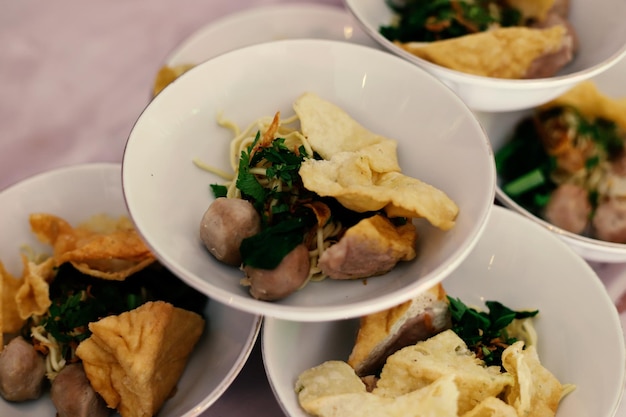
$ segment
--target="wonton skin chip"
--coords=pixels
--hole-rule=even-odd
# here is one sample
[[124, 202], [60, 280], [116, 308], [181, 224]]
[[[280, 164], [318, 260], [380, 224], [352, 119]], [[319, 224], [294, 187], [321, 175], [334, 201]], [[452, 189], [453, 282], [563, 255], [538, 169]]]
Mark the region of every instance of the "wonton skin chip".
[[381, 155], [376, 160], [383, 164], [375, 169], [379, 172], [400, 171], [396, 153], [396, 141], [371, 132], [361, 125], [346, 112], [338, 106], [321, 98], [313, 93], [304, 93], [294, 102], [293, 108], [300, 121], [302, 132], [316, 152], [324, 159], [330, 159], [336, 154], [342, 152], [356, 152], [373, 145], [379, 145], [376, 149]]
[[602, 93], [593, 81], [589, 80], [578, 84], [567, 92], [540, 107], [542, 109], [547, 109], [559, 106], [571, 106], [579, 110], [584, 116], [592, 118], [602, 118], [614, 122], [623, 129], [626, 130], [626, 99], [614, 99]]
[[446, 330], [426, 340], [399, 350], [388, 358], [373, 393], [388, 397], [396, 397], [426, 386], [443, 377], [452, 375], [459, 391], [458, 402], [458, 411], [460, 415], [472, 409], [486, 398], [499, 395], [505, 387], [513, 384], [513, 376], [500, 372], [500, 366], [485, 367], [483, 361], [478, 358], [467, 347], [464, 341], [452, 330]]
[[426, 416], [449, 417], [457, 417], [457, 403], [458, 391], [451, 376], [442, 378], [428, 386], [393, 398], [380, 396], [367, 392], [364, 384], [347, 363], [340, 361], [328, 361], [316, 367], [306, 370], [300, 375], [296, 383], [299, 403], [304, 410], [312, 415], [322, 417], [421, 417]]
[[[18, 278], [13, 276], [5, 269], [4, 264], [0, 261], [0, 336], [5, 333], [18, 333], [25, 320], [20, 317], [15, 299], [15, 296], [24, 281], [23, 277]], [[4, 345], [0, 339], [0, 351]]]
[[525, 27], [505, 27], [425, 44], [419, 43], [397, 43], [400, 47], [417, 56], [444, 67], [480, 76], [509, 79], [519, 79], [526, 78], [527, 73], [533, 61], [547, 54], [555, 54], [561, 50], [565, 42], [573, 42], [565, 27], [560, 24], [546, 29], [540, 29]]
[[496, 397], [488, 397], [471, 410], [463, 415], [462, 417], [520, 417], [515, 408]]
[[110, 222], [106, 217], [99, 220], [108, 226], [102, 229], [94, 222], [88, 222], [75, 228], [62, 218], [46, 213], [36, 213], [30, 215], [29, 220], [33, 231], [40, 241], [52, 245], [57, 266], [69, 261], [82, 273], [103, 279], [122, 280], [153, 263], [156, 259], [134, 229], [130, 226], [128, 221], [122, 217], [115, 223]]
[[55, 275], [55, 261], [52, 257], [39, 264], [29, 261], [25, 255], [21, 255], [24, 267], [23, 280], [22, 284], [15, 295], [15, 299], [19, 315], [21, 319], [25, 320], [34, 315], [41, 315], [45, 314], [52, 303], [49, 296], [49, 284], [53, 279]]
[[195, 66], [194, 64], [179, 64], [181, 65], [169, 66], [165, 66], [161, 67], [157, 73], [153, 88], [153, 96], [155, 96], [159, 93], [168, 85], [179, 77], [187, 71]]
[[117, 409], [122, 417], [150, 417], [156, 414], [166, 400], [172, 393], [186, 365], [189, 356], [204, 330], [204, 319], [196, 313], [178, 308], [166, 302], [158, 301], [146, 303], [134, 310], [115, 316], [110, 316], [88, 325], [93, 334], [78, 346], [76, 354], [82, 360], [86, 374], [95, 391], [101, 395], [109, 407]]
[[433, 225], [443, 230], [450, 230], [454, 225], [459, 208], [444, 192], [415, 178], [409, 177], [397, 172], [377, 173], [372, 168], [369, 157], [358, 152], [336, 154], [330, 161], [309, 159], [303, 162], [299, 172], [305, 187], [321, 196], [330, 196], [336, 198], [341, 204], [349, 209], [359, 212], [376, 211], [384, 208], [389, 217], [425, 218]]
[[507, 372], [514, 376], [515, 382], [513, 386], [507, 388], [505, 395], [506, 402], [515, 407], [519, 416], [532, 417], [538, 417], [555, 416], [563, 391], [563, 387], [555, 376], [540, 363], [538, 355], [534, 346], [529, 346], [525, 350], [523, 341], [518, 341], [503, 351], [502, 358], [503, 366]]
[[389, 217], [424, 217], [432, 224], [444, 230], [452, 228], [458, 212], [458, 207], [445, 193], [421, 181], [402, 175], [397, 158], [397, 142], [393, 140], [371, 132], [362, 126], [342, 109], [312, 93], [305, 93], [296, 100], [293, 107], [300, 121], [302, 131], [312, 147], [324, 160], [307, 159], [301, 165], [299, 172], [305, 188], [320, 195], [333, 197], [348, 209], [359, 212], [376, 211], [385, 208]]

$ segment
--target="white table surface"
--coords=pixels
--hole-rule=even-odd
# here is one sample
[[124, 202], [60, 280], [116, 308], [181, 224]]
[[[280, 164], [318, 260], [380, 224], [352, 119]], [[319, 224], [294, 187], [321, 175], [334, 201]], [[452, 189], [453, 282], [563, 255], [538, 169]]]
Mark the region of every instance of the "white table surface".
[[[87, 2], [82, 0], [37, 1], [33, 0], [0, 0], [0, 190], [35, 173], [70, 164], [97, 161], [121, 162], [124, 145], [135, 120], [148, 102], [154, 76], [170, 52], [186, 38], [203, 26], [230, 13], [256, 6], [301, 1], [294, 0], [96, 0]], [[259, 417], [282, 416], [282, 412], [274, 397], [264, 372], [258, 341], [244, 369], [226, 392], [202, 417], [233, 416]], [[621, 314], [622, 324], [626, 323], [626, 264], [594, 265]], [[343, 7], [340, 0], [308, 0], [308, 2]], [[622, 404], [617, 416], [626, 416], [626, 405]]]

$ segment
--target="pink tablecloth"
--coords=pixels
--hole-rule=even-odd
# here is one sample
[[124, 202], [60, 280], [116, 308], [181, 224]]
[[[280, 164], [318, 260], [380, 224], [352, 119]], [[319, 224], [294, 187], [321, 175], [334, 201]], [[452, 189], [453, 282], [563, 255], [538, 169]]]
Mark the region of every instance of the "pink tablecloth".
[[[147, 103], [155, 73], [172, 50], [189, 35], [204, 25], [229, 13], [251, 7], [281, 2], [281, 0], [101, 0], [87, 2], [80, 0], [61, 0], [49, 1], [19, 0], [0, 2], [0, 190], [17, 181], [44, 170], [74, 163], [94, 161], [120, 161], [127, 136], [135, 120]], [[274, 398], [263, 369], [258, 342], [248, 363], [225, 395], [201, 416], [278, 416], [283, 414]], [[597, 266], [610, 294], [622, 312], [622, 322], [626, 322], [626, 265]], [[316, 0], [316, 2], [341, 7], [341, 0]], [[626, 416], [626, 407], [622, 406], [617, 415]]]

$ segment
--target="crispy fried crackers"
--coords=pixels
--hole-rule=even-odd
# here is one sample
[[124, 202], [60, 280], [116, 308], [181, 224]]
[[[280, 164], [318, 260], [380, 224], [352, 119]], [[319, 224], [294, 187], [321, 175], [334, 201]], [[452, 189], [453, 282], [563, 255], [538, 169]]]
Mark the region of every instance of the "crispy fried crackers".
[[540, 109], [546, 109], [559, 106], [570, 106], [579, 110], [584, 116], [595, 119], [600, 118], [615, 122], [619, 126], [626, 131], [626, 98], [616, 99], [608, 96], [601, 92], [593, 81], [589, 80], [578, 84], [574, 87], [565, 93], [540, 107]]
[[60, 217], [46, 213], [34, 213], [28, 217], [33, 232], [40, 241], [51, 246], [53, 252], [51, 256], [40, 257], [35, 254], [21, 254], [23, 267], [22, 275], [18, 277], [11, 275], [0, 262], [0, 333], [16, 333], [29, 317], [42, 315], [50, 308], [49, 285], [55, 277], [57, 267], [68, 261], [82, 273], [103, 279], [121, 280], [155, 262], [155, 258], [140, 238], [127, 217], [113, 218], [103, 215], [97, 215], [74, 227]]
[[296, 381], [295, 388], [299, 402], [304, 410], [314, 416], [325, 417], [371, 416], [382, 417], [432, 416], [465, 417], [537, 417], [554, 416], [565, 387], [545, 368], [541, 365], [533, 346], [523, 349], [523, 342], [517, 342], [506, 349], [503, 358], [504, 373], [496, 366], [488, 367], [469, 350], [463, 341], [450, 329], [426, 340], [399, 350], [388, 358], [375, 388], [369, 393], [362, 381], [348, 364], [342, 361], [329, 361], [303, 372]]
[[303, 162], [299, 172], [305, 187], [321, 196], [332, 196], [348, 209], [359, 212], [375, 211], [383, 209], [389, 217], [424, 218], [436, 227], [446, 230], [453, 228], [459, 209], [455, 202], [442, 191], [420, 180], [402, 174], [397, 159], [397, 145], [396, 141], [371, 132], [362, 126], [342, 109], [312, 93], [305, 93], [298, 98], [294, 104], [294, 109], [300, 121], [302, 132], [307, 138], [314, 150], [324, 158], [323, 160], [309, 159]]

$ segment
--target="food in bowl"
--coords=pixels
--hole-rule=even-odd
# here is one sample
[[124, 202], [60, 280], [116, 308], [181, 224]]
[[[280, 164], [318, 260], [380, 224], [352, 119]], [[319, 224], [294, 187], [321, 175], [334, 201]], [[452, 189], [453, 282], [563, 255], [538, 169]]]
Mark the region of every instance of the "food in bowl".
[[[156, 96], [137, 120], [126, 144], [122, 175], [124, 193], [129, 211], [138, 230], [161, 262], [189, 284], [224, 304], [252, 313], [305, 321], [316, 321], [358, 315], [392, 305], [445, 278], [477, 241], [492, 207], [495, 190], [495, 166], [488, 139], [473, 114], [456, 95], [430, 75], [407, 61], [376, 49], [338, 41], [307, 39], [294, 39], [259, 44], [227, 52], [193, 67]], [[273, 302], [255, 299], [241, 283], [243, 272], [210, 256], [200, 237], [199, 224], [204, 213], [215, 198], [209, 187], [210, 182], [223, 182], [218, 178], [213, 179], [191, 162], [195, 157], [210, 166], [231, 174], [233, 170], [229, 158], [232, 133], [214, 121], [223, 114], [242, 128], [263, 115], [273, 116], [277, 111], [286, 116], [293, 114], [294, 99], [308, 90], [344, 109], [370, 131], [398, 141], [397, 157], [403, 173], [443, 190], [461, 208], [452, 228], [448, 230], [432, 227], [426, 219], [415, 220], [419, 235], [415, 248], [418, 255], [414, 261], [400, 262], [380, 279], [324, 280]], [[254, 61], [254, 69], [245, 63]]]
[[[606, 417], [614, 416], [622, 398], [625, 367], [624, 339], [618, 312], [606, 289], [590, 266], [553, 233], [518, 213], [495, 205], [487, 229], [471, 255], [442, 283], [448, 294], [461, 300], [466, 306], [485, 312], [485, 300], [496, 300], [515, 311], [539, 310], [531, 323], [537, 335], [537, 351], [542, 364], [562, 383], [575, 385], [575, 389], [560, 402], [556, 416], [585, 417], [590, 415]], [[309, 415], [299, 405], [294, 385], [299, 375], [306, 370], [330, 360], [346, 361], [354, 348], [360, 324], [358, 319], [316, 323], [305, 323], [266, 318], [262, 338], [265, 369], [274, 392], [286, 415], [302, 417]], [[605, 324], [585, 326], [585, 337], [581, 337], [580, 322]], [[598, 349], [598, 340], [604, 340], [600, 348], [603, 354], [591, 355], [587, 353]], [[384, 320], [380, 327], [393, 327], [395, 322]]]
[[[293, 105], [294, 115], [282, 120], [279, 112], [272, 117], [261, 118], [243, 131], [225, 119], [220, 122], [234, 130], [230, 158], [233, 175], [223, 174], [230, 179], [225, 185], [213, 184], [212, 188], [216, 198], [204, 213], [200, 225], [200, 235], [208, 251], [218, 260], [242, 269], [246, 275], [241, 284], [249, 287], [252, 297], [262, 300], [279, 300], [302, 288], [310, 281], [319, 281], [328, 277], [340, 280], [366, 278], [387, 274], [399, 261], [410, 261], [416, 258], [417, 231], [413, 219], [422, 218], [441, 230], [452, 229], [460, 207], [442, 191], [422, 181], [402, 174], [398, 161], [396, 141], [367, 130], [341, 108], [311, 92], [298, 96]], [[198, 161], [199, 166], [216, 173], [221, 172]]]
[[205, 328], [205, 320], [201, 313], [208, 298], [189, 287], [181, 285], [177, 278], [159, 264], [140, 238], [126, 215], [115, 218], [103, 214], [94, 216], [75, 226], [53, 214], [37, 212], [28, 217], [33, 234], [53, 253], [41, 253], [27, 246], [20, 254], [23, 265], [21, 276], [12, 276], [0, 261], [0, 280], [2, 317], [0, 331], [3, 341], [0, 345], [0, 393], [6, 401], [18, 402], [38, 399], [49, 387], [50, 397], [59, 415], [73, 415], [80, 409], [92, 416], [108, 416], [114, 408], [124, 417], [147, 416], [155, 415], [172, 395], [189, 357]]
[[380, 34], [408, 52], [428, 61], [447, 68], [480, 76], [513, 79], [528, 79], [549, 77], [554, 75], [574, 58], [578, 47], [577, 33], [568, 20], [569, 0], [544, 0], [535, 2], [482, 0], [478, 1], [455, 1], [432, 2], [417, 0], [394, 1], [390, 0], [386, 2], [395, 14], [394, 21], [380, 27]]
[[614, 243], [626, 243], [626, 206], [624, 202], [626, 195], [626, 173], [624, 166], [626, 131], [626, 99], [611, 98], [600, 92], [592, 80], [578, 85], [563, 95], [536, 109], [518, 123], [510, 139], [496, 153], [496, 164], [503, 192], [523, 208], [561, 229], [579, 235]]
[[[386, 416], [423, 415], [469, 416], [491, 415], [512, 416], [554, 416], [563, 397], [576, 389], [573, 385], [563, 384], [541, 364], [537, 351], [538, 340], [532, 322], [538, 310], [515, 311], [496, 301], [486, 301], [487, 311], [465, 305], [460, 299], [448, 296], [442, 286], [432, 287], [428, 297], [422, 296], [387, 310], [362, 317], [353, 349], [347, 361], [330, 360], [303, 371], [294, 383], [300, 406], [312, 416], [349, 416], [367, 411]], [[364, 362], [371, 363], [372, 356], [381, 367], [359, 367]]]

